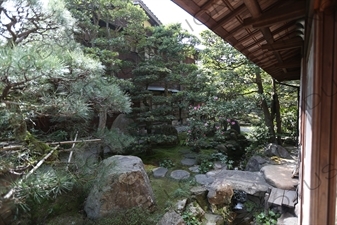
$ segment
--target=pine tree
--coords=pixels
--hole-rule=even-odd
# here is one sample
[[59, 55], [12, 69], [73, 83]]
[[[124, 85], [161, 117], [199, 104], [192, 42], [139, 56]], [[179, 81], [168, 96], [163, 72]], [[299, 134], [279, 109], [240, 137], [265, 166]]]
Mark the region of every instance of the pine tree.
[[[195, 65], [186, 63], [186, 58], [195, 56], [196, 51], [195, 46], [198, 42], [197, 38], [193, 36], [181, 28], [180, 24], [172, 24], [174, 25], [153, 27], [149, 35], [143, 45], [139, 47], [143, 57], [137, 68], [133, 70], [133, 80], [134, 88], [130, 92], [134, 104], [132, 117], [135, 122], [133, 125], [135, 135], [138, 135], [138, 141], [137, 145], [140, 150], [150, 150], [157, 144], [165, 144], [177, 142], [178, 140], [175, 128], [172, 127], [172, 121], [179, 119], [179, 115], [175, 115], [186, 106], [183, 101], [183, 95], [175, 92], [182, 90], [182, 85], [186, 76], [197, 68]], [[150, 88], [158, 88], [158, 91]], [[146, 132], [142, 131], [143, 128]]]
[[[25, 134], [27, 127], [35, 127], [35, 122], [40, 118], [47, 118], [59, 125], [64, 121], [62, 129], [69, 131], [83, 127], [85, 122], [92, 120], [94, 110], [98, 108], [113, 111], [130, 112], [130, 99], [115, 85], [109, 83], [105, 77], [104, 66], [98, 61], [84, 54], [81, 48], [74, 40], [72, 30], [76, 28], [74, 20], [61, 1], [50, 1], [48, 6], [38, 1], [25, 1], [22, 7], [22, 1], [13, 1], [1, 3], [1, 19], [6, 17], [11, 21], [9, 26], [5, 20], [1, 21], [4, 40], [0, 50], [0, 106], [1, 110], [0, 127], [10, 126], [10, 128], [0, 129], [8, 131], [4, 135], [10, 136], [14, 133], [17, 138], [21, 139]], [[14, 7], [15, 10], [8, 10], [8, 7]], [[9, 122], [6, 118], [11, 118]]]

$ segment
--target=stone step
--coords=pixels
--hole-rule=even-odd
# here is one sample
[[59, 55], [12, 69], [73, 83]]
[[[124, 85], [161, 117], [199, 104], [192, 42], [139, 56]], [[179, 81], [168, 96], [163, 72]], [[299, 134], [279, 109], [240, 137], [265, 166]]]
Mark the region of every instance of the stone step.
[[286, 206], [292, 208], [294, 208], [297, 201], [297, 195], [296, 191], [290, 190], [285, 190], [277, 188], [272, 188], [268, 201], [269, 204], [272, 204], [280, 206]]

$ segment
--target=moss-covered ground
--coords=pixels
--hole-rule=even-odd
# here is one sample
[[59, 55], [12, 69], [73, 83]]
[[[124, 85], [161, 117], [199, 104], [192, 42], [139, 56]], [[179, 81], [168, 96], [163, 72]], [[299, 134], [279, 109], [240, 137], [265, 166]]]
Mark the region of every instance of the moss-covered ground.
[[[96, 221], [92, 221], [86, 218], [84, 210], [83, 210], [85, 199], [88, 194], [88, 189], [80, 186], [75, 188], [71, 191], [63, 194], [54, 199], [49, 200], [41, 204], [37, 205], [30, 212], [26, 214], [25, 219], [20, 221], [23, 224], [36, 224], [59, 225], [69, 224], [82, 225], [91, 225], [95, 224], [100, 225], [108, 224], [117, 225], [145, 224], [148, 225], [155, 224], [163, 215], [170, 208], [179, 200], [190, 197], [190, 189], [197, 184], [193, 176], [183, 181], [177, 181], [170, 177], [171, 171], [178, 169], [183, 169], [188, 171], [188, 166], [182, 166], [181, 161], [186, 153], [193, 153], [190, 148], [182, 144], [174, 147], [156, 147], [150, 152], [134, 154], [142, 159], [146, 171], [149, 176], [156, 202], [156, 210], [151, 213], [143, 211], [139, 209], [131, 209], [127, 212], [117, 212], [106, 218]], [[154, 178], [152, 172], [153, 169], [167, 164], [169, 170], [165, 178]], [[214, 150], [209, 149], [207, 150], [201, 150], [197, 155], [198, 161], [214, 152]]]

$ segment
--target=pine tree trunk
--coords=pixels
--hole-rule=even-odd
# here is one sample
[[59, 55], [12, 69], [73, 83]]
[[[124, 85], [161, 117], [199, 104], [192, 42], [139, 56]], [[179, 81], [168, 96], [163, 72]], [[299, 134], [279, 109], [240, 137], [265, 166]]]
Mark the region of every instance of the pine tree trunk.
[[275, 80], [273, 78], [273, 96], [271, 110], [271, 115], [272, 121], [274, 124], [274, 119], [276, 119], [276, 129], [277, 133], [276, 138], [277, 144], [281, 145], [282, 143], [281, 136], [282, 130], [281, 123], [280, 106], [278, 97], [278, 93]]
[[106, 126], [107, 116], [107, 109], [103, 108], [101, 108], [99, 112], [99, 121], [98, 130], [100, 131], [104, 130]]
[[[103, 132], [106, 126], [107, 116], [107, 109], [105, 108], [101, 108], [99, 114], [99, 121], [98, 130], [99, 132]], [[101, 161], [102, 160], [104, 159], [104, 150], [103, 145], [100, 145], [98, 151], [97, 149], [98, 153], [97, 153]]]
[[[261, 107], [263, 111], [265, 124], [268, 128], [270, 137], [269, 142], [274, 143], [275, 143], [276, 140], [275, 135], [274, 127], [271, 114], [269, 110], [268, 105], [265, 99], [263, 98], [261, 101]], [[260, 70], [260, 68], [257, 68], [256, 71], [256, 82], [258, 89], [258, 93], [262, 96], [264, 92], [262, 82]]]

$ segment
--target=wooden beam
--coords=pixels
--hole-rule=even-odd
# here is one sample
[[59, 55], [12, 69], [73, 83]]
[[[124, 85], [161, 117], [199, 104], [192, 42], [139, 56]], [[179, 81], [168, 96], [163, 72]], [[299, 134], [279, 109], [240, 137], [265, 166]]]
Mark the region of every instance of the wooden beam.
[[231, 12], [219, 20], [218, 20], [216, 25], [212, 27], [209, 28], [212, 30], [213, 30], [218, 28], [235, 17], [239, 14], [243, 12], [246, 8], [244, 4], [241, 5], [237, 8], [235, 9]]
[[272, 9], [267, 12], [263, 13], [261, 16], [257, 17], [254, 16], [251, 18], [244, 19], [243, 24], [245, 26], [253, 26], [253, 28], [258, 28], [269, 27], [276, 23], [278, 23], [297, 19], [302, 18], [304, 17], [306, 12], [305, 1], [295, 1], [290, 4], [285, 5], [278, 8], [276, 8]]
[[241, 44], [249, 39], [251, 39], [257, 35], [260, 31], [258, 30], [254, 30], [253, 32], [247, 33], [249, 34], [244, 37], [238, 40], [238, 43], [234, 46], [232, 47], [235, 47], [240, 44]]
[[303, 41], [302, 39], [298, 38], [294, 38], [292, 39], [285, 40], [274, 42], [276, 43], [270, 44], [265, 44], [261, 46], [261, 49], [271, 51], [277, 51], [289, 49], [298, 48], [302, 47], [304, 42]]
[[[261, 15], [262, 11], [259, 4], [256, 0], [243, 0], [245, 4], [249, 10], [253, 18], [261, 18]], [[268, 44], [272, 44], [274, 43], [274, 39], [272, 34], [269, 28], [267, 27], [261, 27], [260, 29], [264, 37]], [[280, 56], [279, 52], [276, 52], [275, 50], [274, 54], [279, 63], [283, 63], [282, 57]], [[283, 69], [284, 72], [287, 72], [286, 69]]]
[[298, 61], [294, 61], [281, 63], [277, 63], [273, 65], [273, 67], [282, 68], [294, 68], [299, 67], [301, 66], [301, 62], [299, 59]]
[[200, 5], [200, 10], [193, 15], [195, 18], [199, 17], [201, 14], [206, 12], [209, 6], [211, 6], [214, 2], [216, 0], [210, 0], [206, 1], [201, 7]]

